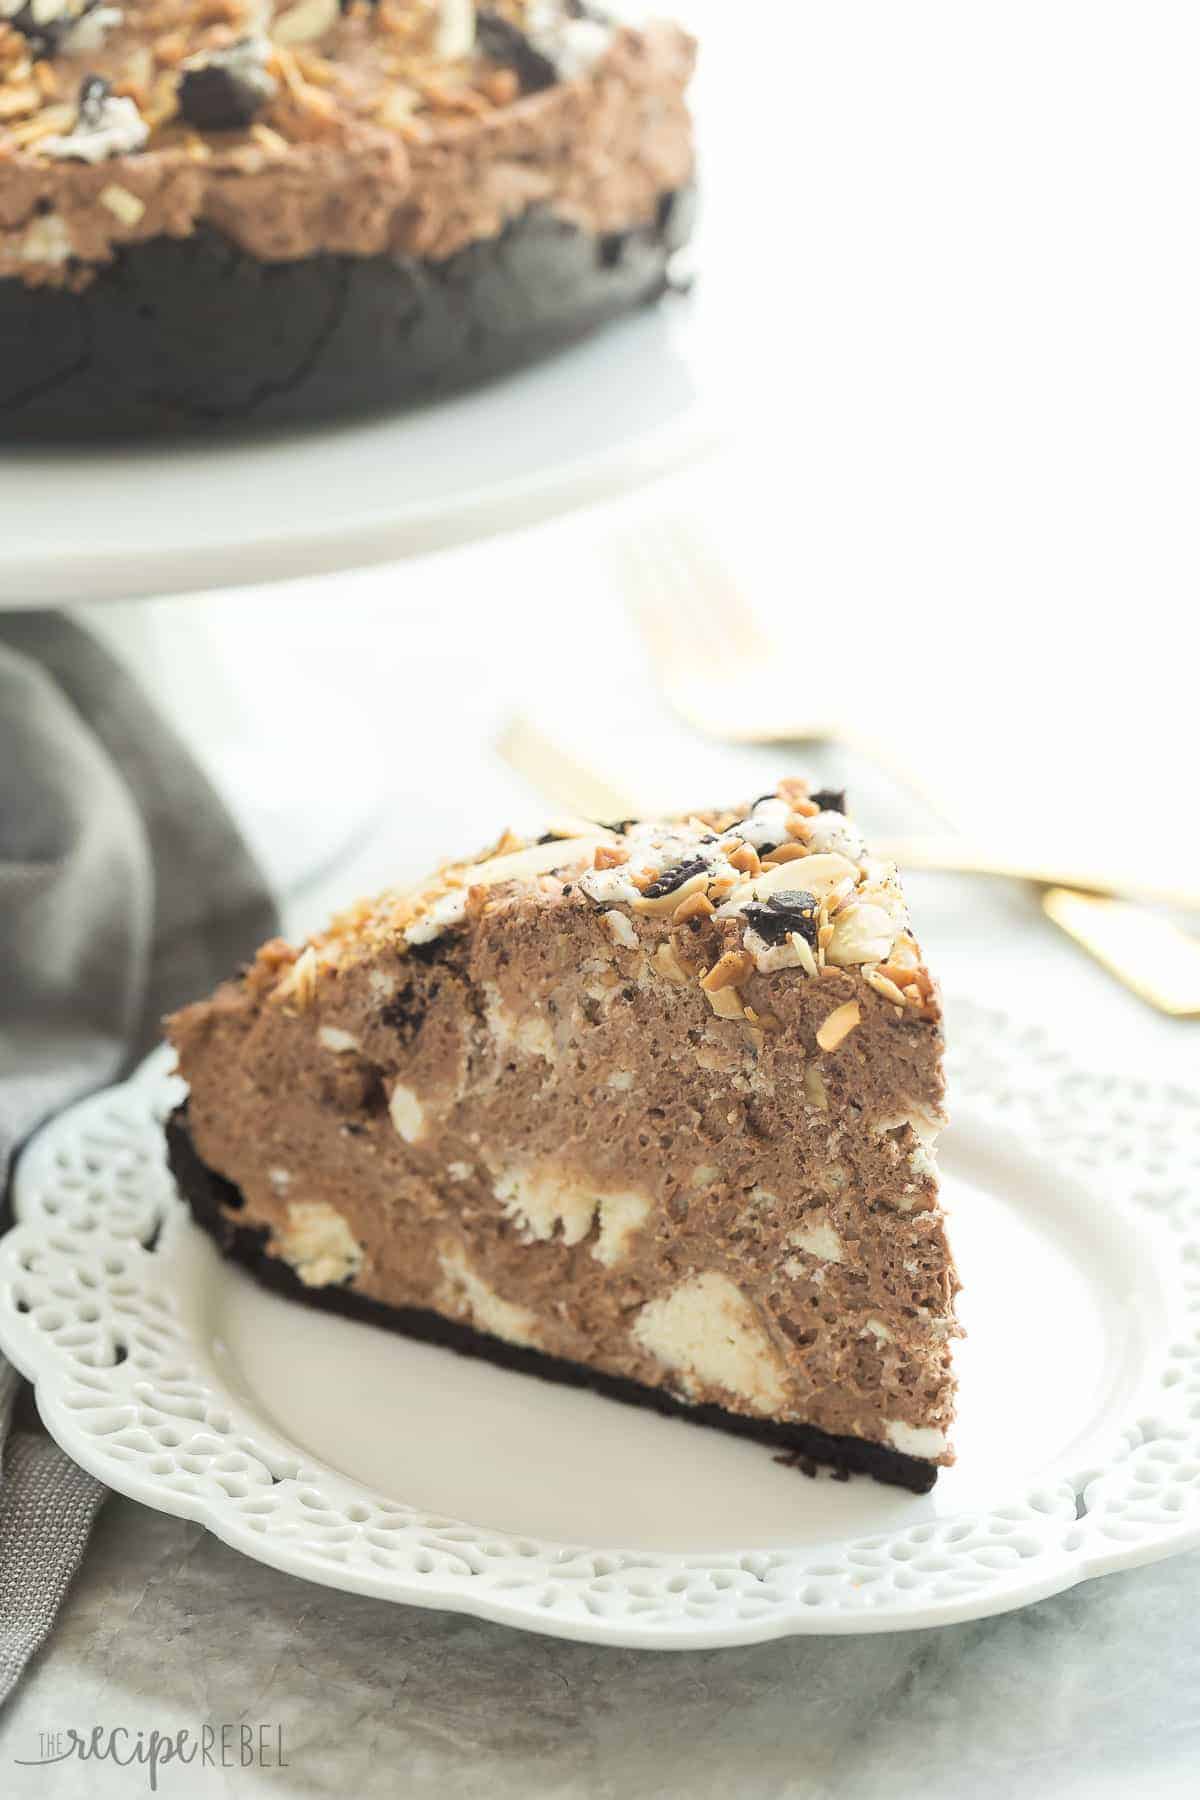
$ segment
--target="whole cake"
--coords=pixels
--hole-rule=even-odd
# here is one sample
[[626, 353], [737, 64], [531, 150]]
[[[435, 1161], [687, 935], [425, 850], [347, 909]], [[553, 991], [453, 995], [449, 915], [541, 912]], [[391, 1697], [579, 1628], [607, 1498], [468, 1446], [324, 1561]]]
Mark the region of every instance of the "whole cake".
[[690, 232], [693, 149], [685, 92], [692, 67], [692, 40], [671, 23], [628, 24], [584, 0], [223, 0], [0, 0], [0, 438], [75, 438], [303, 420], [432, 397], [522, 363], [665, 291], [671, 257]]
[[446, 867], [417, 892], [389, 892], [350, 910], [299, 949], [272, 941], [242, 976], [168, 1021], [190, 1098], [169, 1126], [170, 1158], [181, 1191], [223, 1250], [287, 1293], [540, 1374], [583, 1384], [923, 1492], [951, 1457], [955, 1272], [945, 1236], [931, 1145], [942, 1121], [941, 1008], [910, 926], [894, 866], [870, 856], [839, 795], [788, 780], [751, 807], [498, 844], [479, 859]]

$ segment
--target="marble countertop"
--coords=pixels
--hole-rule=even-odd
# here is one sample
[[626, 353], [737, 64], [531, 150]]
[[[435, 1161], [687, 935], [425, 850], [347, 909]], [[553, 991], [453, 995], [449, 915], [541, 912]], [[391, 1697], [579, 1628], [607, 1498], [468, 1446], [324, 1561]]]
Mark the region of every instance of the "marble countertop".
[[412, 1610], [305, 1585], [240, 1557], [197, 1527], [109, 1500], [51, 1646], [10, 1704], [0, 1734], [3, 1792], [17, 1800], [120, 1800], [147, 1791], [141, 1772], [97, 1765], [85, 1772], [76, 1764], [14, 1771], [11, 1758], [36, 1755], [39, 1731], [97, 1722], [164, 1731], [245, 1717], [281, 1723], [287, 1768], [162, 1773], [163, 1795], [430, 1797], [434, 1800], [650, 1800], [650, 1796], [704, 1800], [898, 1800], [1008, 1800], [1015, 1794], [1059, 1800], [1192, 1800], [1200, 1758], [1200, 1553], [1094, 1582], [1011, 1615], [942, 1630], [868, 1637], [799, 1639], [730, 1650], [660, 1654], [603, 1649], [531, 1637], [468, 1618]]

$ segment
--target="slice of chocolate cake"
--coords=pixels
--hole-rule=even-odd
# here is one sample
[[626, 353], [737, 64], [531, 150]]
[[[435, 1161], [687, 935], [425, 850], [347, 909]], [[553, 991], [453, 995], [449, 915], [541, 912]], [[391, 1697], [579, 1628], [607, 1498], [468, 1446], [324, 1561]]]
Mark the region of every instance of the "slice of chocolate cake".
[[894, 865], [872, 858], [837, 797], [788, 780], [752, 807], [523, 842], [507, 837], [478, 860], [447, 866], [417, 892], [390, 892], [347, 911], [300, 949], [273, 941], [243, 976], [168, 1022], [191, 1097], [170, 1126], [172, 1166], [184, 1195], [224, 1250], [291, 1294], [546, 1375], [588, 1385], [921, 1491], [951, 1457], [955, 1272], [946, 1241], [931, 1146], [943, 1118], [939, 998], [911, 932]]
[[540, 356], [668, 288], [668, 263], [690, 233], [693, 150], [685, 93], [692, 67], [692, 39], [670, 23], [625, 24], [613, 5], [574, 0], [200, 0], [0, 0], [0, 439], [85, 438], [301, 421], [435, 397]]

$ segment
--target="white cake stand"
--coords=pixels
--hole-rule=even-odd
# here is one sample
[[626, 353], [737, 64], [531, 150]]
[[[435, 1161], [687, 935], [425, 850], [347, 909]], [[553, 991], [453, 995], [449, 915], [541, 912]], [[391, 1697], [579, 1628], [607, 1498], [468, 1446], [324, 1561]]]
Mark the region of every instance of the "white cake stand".
[[637, 314], [543, 363], [437, 406], [323, 429], [178, 446], [0, 450], [0, 606], [85, 608], [86, 623], [116, 645], [199, 755], [243, 822], [278, 891], [290, 892], [346, 848], [370, 823], [382, 799], [361, 776], [371, 766], [369, 721], [355, 717], [343, 699], [287, 678], [287, 612], [282, 603], [267, 667], [233, 637], [223, 646], [206, 607], [130, 605], [132, 601], [273, 583], [389, 562], [467, 543], [628, 493], [717, 447], [725, 408], [712, 383], [720, 359], [707, 352], [717, 328], [702, 288]]

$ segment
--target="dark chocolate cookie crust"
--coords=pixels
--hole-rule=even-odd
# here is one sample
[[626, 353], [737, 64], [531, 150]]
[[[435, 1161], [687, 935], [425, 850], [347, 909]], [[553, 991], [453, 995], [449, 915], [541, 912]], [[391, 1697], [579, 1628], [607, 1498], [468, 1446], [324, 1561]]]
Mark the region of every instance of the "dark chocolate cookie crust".
[[936, 1482], [937, 1465], [861, 1439], [831, 1435], [814, 1427], [755, 1419], [708, 1404], [689, 1405], [662, 1391], [497, 1339], [426, 1309], [389, 1307], [344, 1287], [308, 1288], [287, 1264], [267, 1253], [263, 1229], [236, 1225], [228, 1215], [244, 1204], [237, 1188], [202, 1162], [194, 1147], [183, 1106], [166, 1124], [168, 1160], [173, 1176], [197, 1223], [213, 1237], [223, 1255], [245, 1267], [261, 1284], [292, 1299], [520, 1372], [569, 1386], [592, 1390], [600, 1395], [763, 1443], [781, 1452], [800, 1467], [814, 1462], [829, 1465], [840, 1475], [859, 1473], [918, 1494], [928, 1492]]
[[162, 237], [126, 248], [80, 292], [0, 280], [0, 441], [65, 441], [210, 432], [224, 428], [299, 424], [430, 400], [505, 372], [553, 351], [668, 289], [669, 259], [691, 232], [691, 191], [663, 194], [654, 223], [598, 237], [538, 207], [514, 219], [499, 237], [470, 245], [441, 263], [400, 256], [358, 257], [322, 254], [291, 262], [263, 263], [206, 226], [184, 240]]

